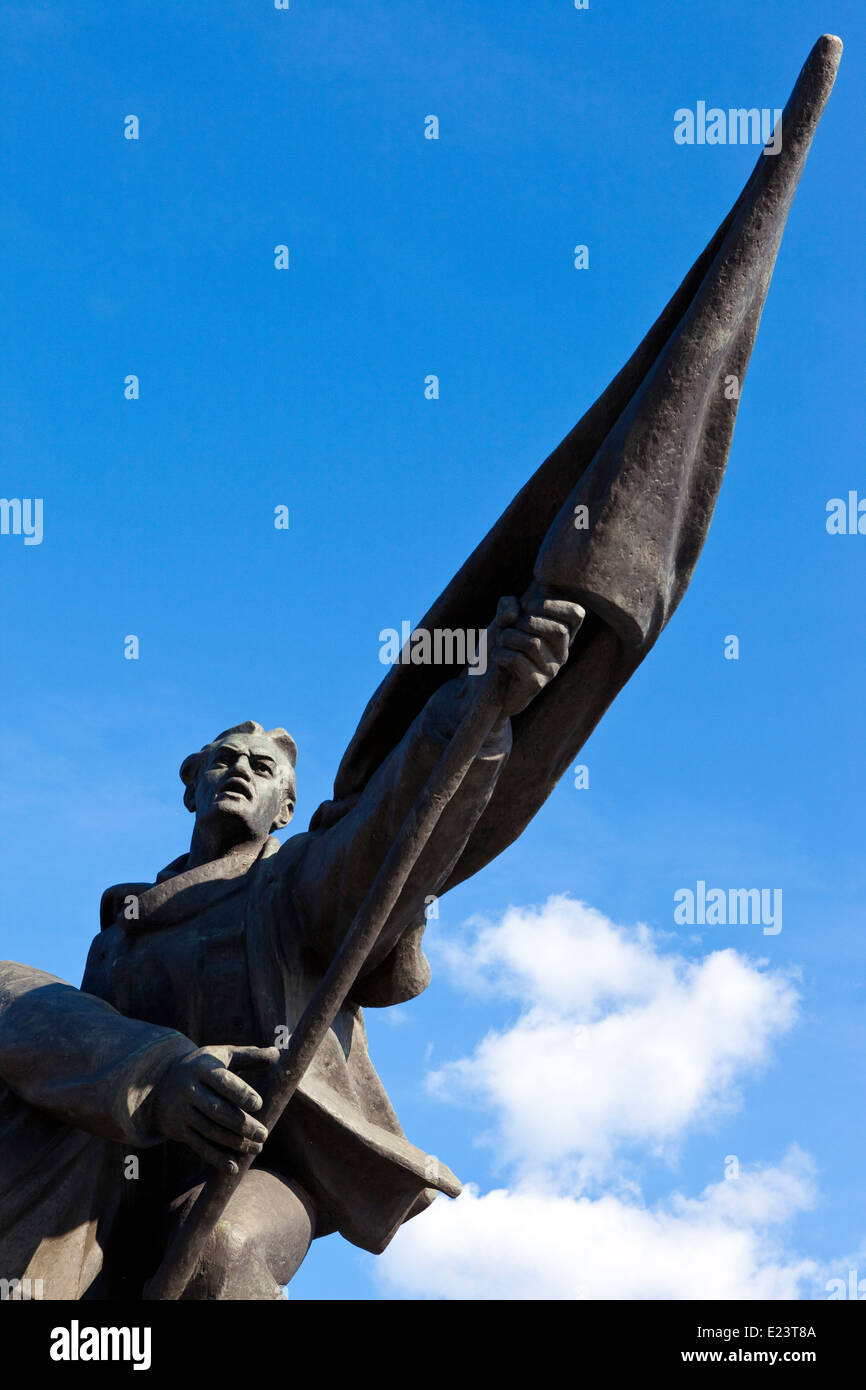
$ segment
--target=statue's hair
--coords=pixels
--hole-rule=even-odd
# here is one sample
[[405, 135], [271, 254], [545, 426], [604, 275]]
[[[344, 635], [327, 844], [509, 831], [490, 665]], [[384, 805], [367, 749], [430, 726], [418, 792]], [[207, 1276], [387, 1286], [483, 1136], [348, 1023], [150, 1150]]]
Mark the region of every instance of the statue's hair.
[[[186, 757], [181, 765], [179, 774], [184, 786], [184, 804], [190, 812], [195, 810], [195, 789], [203, 765], [211, 751], [226, 738], [235, 733], [263, 735], [274, 744], [288, 764], [285, 780], [286, 799], [294, 807], [296, 799], [296, 779], [294, 771], [297, 759], [297, 744], [282, 726], [267, 731], [256, 721], [249, 720], [223, 731], [199, 751]], [[279, 828], [288, 821], [279, 821], [270, 826], [272, 830]]]

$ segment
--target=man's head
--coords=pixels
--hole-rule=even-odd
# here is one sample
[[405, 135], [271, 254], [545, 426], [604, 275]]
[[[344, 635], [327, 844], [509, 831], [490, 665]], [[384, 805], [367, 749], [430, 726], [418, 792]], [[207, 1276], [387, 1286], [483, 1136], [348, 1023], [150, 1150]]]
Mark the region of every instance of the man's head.
[[284, 827], [292, 818], [296, 797], [295, 766], [298, 747], [282, 727], [266, 731], [256, 721], [248, 721], [222, 732], [216, 739], [185, 759], [179, 771], [184, 785], [184, 803], [196, 817], [196, 829], [224, 850], [244, 840], [263, 838], [271, 831]]

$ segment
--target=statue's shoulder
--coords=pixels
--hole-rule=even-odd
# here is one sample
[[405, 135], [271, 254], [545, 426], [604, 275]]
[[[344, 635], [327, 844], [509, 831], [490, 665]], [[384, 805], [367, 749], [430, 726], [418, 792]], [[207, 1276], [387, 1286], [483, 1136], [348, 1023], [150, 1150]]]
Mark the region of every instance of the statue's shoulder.
[[281, 844], [274, 839], [267, 853], [262, 855], [258, 863], [259, 874], [267, 880], [292, 872], [301, 861], [310, 845], [317, 837], [314, 833], [307, 831], [297, 833]]
[[100, 927], [103, 931], [114, 925], [124, 913], [136, 916], [138, 900], [143, 893], [154, 885], [150, 882], [119, 883], [109, 887], [103, 892], [100, 903]]
[[116, 969], [123, 957], [127, 942], [127, 935], [120, 923], [113, 921], [102, 921], [100, 930], [94, 937], [90, 946], [80, 986], [81, 990], [105, 1000], [117, 1007], [114, 982]]

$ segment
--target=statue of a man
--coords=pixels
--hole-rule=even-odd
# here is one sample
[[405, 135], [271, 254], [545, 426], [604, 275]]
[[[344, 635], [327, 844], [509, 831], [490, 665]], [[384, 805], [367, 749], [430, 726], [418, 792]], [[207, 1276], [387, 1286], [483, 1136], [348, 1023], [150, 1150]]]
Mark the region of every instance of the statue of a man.
[[[584, 615], [579, 604], [542, 596], [529, 612], [504, 599], [490, 633], [490, 660], [511, 672], [504, 713], [439, 822], [351, 996], [339, 1013], [297, 1095], [270, 1135], [256, 1118], [255, 1070], [273, 1062], [304, 1011], [405, 817], [455, 730], [476, 681], [468, 672], [441, 685], [353, 805], [334, 822], [279, 843], [271, 833], [289, 824], [294, 810], [296, 745], [286, 731], [248, 722], [227, 730], [183, 762], [184, 802], [196, 817], [189, 851], [160, 872], [154, 884], [120, 884], [102, 897], [103, 929], [92, 945], [80, 992], [22, 966], [7, 966], [0, 1019], [0, 1075], [9, 1087], [1, 1114], [8, 1144], [21, 1146], [29, 1115], [41, 1144], [49, 1117], [96, 1139], [73, 1154], [73, 1170], [99, 1174], [87, 1211], [63, 1209], [52, 1183], [13, 1221], [0, 1203], [0, 1222], [29, 1256], [19, 1274], [43, 1279], [45, 1297], [97, 1296], [139, 1296], [177, 1222], [187, 1214], [210, 1165], [229, 1170], [238, 1151], [256, 1155], [214, 1233], [186, 1296], [201, 1299], [278, 1299], [316, 1236], [336, 1231], [375, 1254], [383, 1250], [403, 1222], [428, 1206], [437, 1190], [456, 1197], [461, 1185], [448, 1168], [407, 1141], [368, 1054], [361, 1003], [397, 1003], [419, 992], [428, 983], [418, 942], [426, 898], [440, 892], [490, 797], [511, 746], [511, 721], [558, 672]], [[66, 1174], [68, 1134], [48, 1134]]]
[[473, 677], [457, 664], [397, 664], [371, 700], [337, 772], [333, 800], [319, 808], [308, 831], [280, 844], [271, 836], [293, 813], [295, 748], [288, 734], [249, 723], [228, 730], [182, 764], [186, 804], [197, 817], [190, 850], [149, 884], [119, 885], [103, 897], [103, 930], [91, 949], [82, 990], [14, 962], [0, 966], [0, 1264], [4, 1277], [41, 1278], [47, 1298], [140, 1296], [176, 1226], [188, 1214], [206, 1165], [231, 1165], [239, 1153], [256, 1155], [215, 1228], [186, 1295], [198, 1298], [274, 1298], [293, 1275], [315, 1235], [337, 1230], [360, 1247], [376, 1252], [439, 1191], [456, 1196], [461, 1186], [448, 1169], [407, 1141], [368, 1056], [361, 1007], [393, 1005], [421, 993], [430, 976], [420, 947], [425, 901], [475, 873], [517, 838], [545, 800], [612, 701], [644, 660], [685, 594], [707, 534], [727, 461], [740, 393], [789, 207], [840, 60], [840, 40], [826, 34], [814, 45], [786, 107], [772, 156], [761, 155], [743, 192], [644, 339], [608, 387], [517, 495], [421, 621], [425, 632], [474, 632], [486, 625], [500, 594], [518, 592], [524, 601], [501, 600], [491, 633], [491, 658], [512, 677], [500, 716], [423, 849], [384, 928], [290, 1104], [269, 1135], [257, 1120], [256, 1070], [274, 1061], [332, 960], [381, 864], [470, 702]]

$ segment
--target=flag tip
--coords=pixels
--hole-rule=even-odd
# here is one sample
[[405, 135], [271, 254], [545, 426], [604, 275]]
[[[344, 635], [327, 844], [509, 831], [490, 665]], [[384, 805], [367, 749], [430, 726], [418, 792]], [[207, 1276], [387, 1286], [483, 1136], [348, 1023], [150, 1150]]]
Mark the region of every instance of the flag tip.
[[843, 44], [841, 39], [836, 35], [829, 33], [824, 33], [817, 41], [815, 48], [820, 51], [823, 56], [834, 56], [838, 60], [841, 56], [843, 49]]

